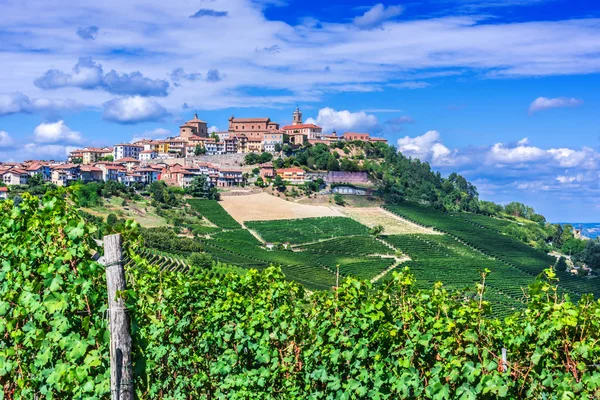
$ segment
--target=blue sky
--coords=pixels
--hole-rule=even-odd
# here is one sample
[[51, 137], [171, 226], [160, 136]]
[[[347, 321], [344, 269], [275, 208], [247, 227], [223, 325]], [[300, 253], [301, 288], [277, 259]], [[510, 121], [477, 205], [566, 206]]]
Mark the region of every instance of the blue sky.
[[0, 3], [0, 65], [0, 161], [40, 158], [64, 158], [67, 150], [86, 145], [108, 145], [143, 137], [163, 137], [177, 132], [177, 126], [195, 111], [215, 129], [226, 129], [228, 116], [266, 116], [285, 125], [297, 103], [306, 117], [327, 129], [365, 131], [385, 137], [405, 154], [425, 160], [444, 173], [459, 171], [478, 186], [482, 198], [499, 202], [524, 201], [554, 221], [600, 221], [600, 7], [589, 1], [533, 0], [328, 1], [286, 0], [178, 0], [82, 1], [6, 0]]

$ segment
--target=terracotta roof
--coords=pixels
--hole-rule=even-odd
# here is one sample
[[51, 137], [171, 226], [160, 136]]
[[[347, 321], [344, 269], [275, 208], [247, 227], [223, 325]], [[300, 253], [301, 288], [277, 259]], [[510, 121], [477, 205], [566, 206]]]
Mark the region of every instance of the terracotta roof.
[[43, 165], [37, 164], [31, 164], [30, 166], [25, 169], [28, 171], [35, 171], [43, 167]]
[[75, 167], [79, 167], [79, 165], [75, 164], [58, 164], [60, 165], [55, 165], [50, 168], [55, 169], [70, 169]]
[[141, 151], [140, 154], [149, 154], [157, 152], [154, 150], [143, 150], [145, 151]]
[[231, 119], [230, 120], [235, 123], [243, 123], [262, 122], [266, 122], [270, 121], [270, 118], [237, 118], [231, 117]]
[[380, 138], [372, 137], [368, 140], [372, 141], [381, 142], [387, 142], [387, 139], [383, 138]]
[[282, 172], [283, 173], [289, 172], [292, 173], [296, 172], [295, 173], [305, 172], [303, 169], [295, 167], [290, 167], [292, 168], [285, 168], [277, 169], [276, 172], [278, 173]]
[[98, 168], [99, 167], [89, 166], [82, 166], [80, 169], [80, 171], [87, 172], [102, 172], [102, 169]]
[[114, 147], [120, 146], [124, 146], [133, 147], [144, 148], [142, 147], [144, 146], [130, 143], [122, 143], [120, 144], [115, 144]]
[[0, 192], [8, 192], [8, 188], [6, 187], [0, 187]]
[[318, 129], [322, 129], [322, 127], [312, 124], [301, 124], [297, 125], [291, 125], [285, 126], [282, 128], [281, 129], [285, 130], [302, 129], [309, 128]]
[[365, 135], [369, 136], [369, 134], [367, 133], [350, 132], [349, 132], [345, 132], [343, 135], [343, 136], [350, 135]]
[[140, 161], [136, 159], [130, 157], [126, 157], [121, 159], [116, 160], [117, 163], [123, 163], [134, 162], [139, 163]]

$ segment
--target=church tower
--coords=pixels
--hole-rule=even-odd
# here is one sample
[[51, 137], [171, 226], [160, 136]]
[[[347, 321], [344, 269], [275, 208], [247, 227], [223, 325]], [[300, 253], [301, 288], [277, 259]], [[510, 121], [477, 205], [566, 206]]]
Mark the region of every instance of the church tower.
[[298, 105], [297, 107], [293, 114], [293, 121], [292, 125], [300, 125], [303, 123], [302, 118], [302, 113], [299, 108]]

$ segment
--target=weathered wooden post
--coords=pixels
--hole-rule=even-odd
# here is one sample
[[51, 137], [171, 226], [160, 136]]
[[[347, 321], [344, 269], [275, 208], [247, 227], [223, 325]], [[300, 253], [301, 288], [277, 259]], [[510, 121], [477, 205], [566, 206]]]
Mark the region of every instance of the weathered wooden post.
[[130, 333], [130, 322], [129, 317], [122, 294], [126, 289], [126, 284], [122, 254], [122, 239], [120, 234], [104, 236], [103, 242], [104, 254], [102, 261], [106, 268], [106, 273], [108, 293], [108, 312], [110, 335], [111, 400], [134, 400], [134, 381], [131, 354], [132, 341]]

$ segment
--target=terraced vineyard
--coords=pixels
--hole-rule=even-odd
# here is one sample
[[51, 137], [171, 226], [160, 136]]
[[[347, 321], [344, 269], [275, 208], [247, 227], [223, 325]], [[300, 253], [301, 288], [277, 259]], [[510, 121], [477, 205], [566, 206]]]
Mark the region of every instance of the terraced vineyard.
[[199, 199], [187, 200], [192, 209], [200, 213], [201, 215], [220, 228], [227, 229], [237, 229], [241, 228], [240, 224], [228, 214], [218, 202], [214, 200]]
[[289, 220], [263, 221], [256, 221], [246, 222], [246, 227], [255, 230], [266, 242], [300, 244], [314, 242], [325, 239], [329, 239], [346, 236], [363, 235], [367, 235], [369, 231], [367, 227], [349, 218], [341, 217], [324, 217], [320, 218], [312, 218]]
[[[491, 269], [496, 272], [497, 280], [492, 273], [489, 282], [503, 292], [515, 297], [519, 296], [520, 288], [527, 280], [531, 283], [536, 276], [555, 263], [555, 259], [516, 240], [509, 236], [501, 234], [497, 231], [510, 222], [469, 214], [461, 214], [451, 215], [423, 206], [411, 203], [406, 203], [395, 206], [385, 206], [386, 209], [414, 222], [446, 233], [467, 247], [489, 256], [496, 260]], [[576, 298], [585, 293], [591, 293], [600, 298], [600, 283], [597, 278], [589, 279], [576, 277], [564, 272], [558, 272], [559, 286], [567, 293]], [[510, 268], [506, 273], [500, 268], [498, 263]]]

